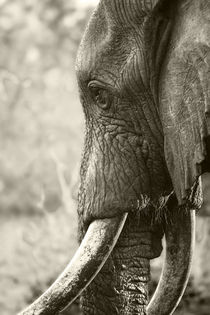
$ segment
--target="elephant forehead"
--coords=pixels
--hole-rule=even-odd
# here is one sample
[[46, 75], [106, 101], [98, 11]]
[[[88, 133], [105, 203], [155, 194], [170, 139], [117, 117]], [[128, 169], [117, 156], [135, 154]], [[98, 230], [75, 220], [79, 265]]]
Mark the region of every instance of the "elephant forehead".
[[[136, 38], [137, 36], [139, 42], [143, 43], [144, 32], [143, 31], [145, 14], [142, 13], [142, 9], [138, 7], [135, 10], [135, 4], [141, 1], [133, 1], [129, 4], [127, 0], [119, 1], [118, 0], [106, 1], [102, 0], [92, 17], [87, 28], [79, 49], [77, 59], [77, 64], [76, 68], [79, 76], [83, 80], [90, 77], [90, 73], [93, 77], [95, 72], [98, 75], [101, 71], [102, 75], [107, 72], [114, 79], [115, 75], [126, 63], [129, 56], [135, 54]], [[138, 26], [138, 32], [135, 33], [134, 28]], [[110, 60], [112, 68], [110, 68]]]
[[123, 25], [123, 27], [126, 23], [128, 26], [141, 23], [143, 18], [148, 15], [159, 0], [131, 0], [133, 1], [127, 0], [101, 0], [101, 3], [108, 13], [111, 19], [117, 23], [119, 23]]

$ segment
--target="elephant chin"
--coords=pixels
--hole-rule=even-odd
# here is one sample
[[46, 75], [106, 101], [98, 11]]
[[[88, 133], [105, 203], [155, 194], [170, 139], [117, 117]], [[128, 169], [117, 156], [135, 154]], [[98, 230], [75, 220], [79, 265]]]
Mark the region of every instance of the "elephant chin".
[[[128, 214], [127, 213], [118, 217], [107, 219], [97, 220], [91, 223], [81, 244], [75, 255], [69, 264], [63, 272], [47, 291], [40, 296], [36, 301], [17, 315], [52, 315], [62, 310], [75, 300], [81, 293], [91, 282], [101, 269], [112, 251], [119, 237], [125, 223]], [[161, 278], [159, 284], [153, 297], [147, 308], [147, 314], [152, 315], [168, 315], [173, 313], [183, 294], [189, 275], [195, 231], [194, 227], [195, 215], [194, 210], [183, 214], [181, 225], [179, 216], [175, 215], [173, 222], [170, 227], [166, 227], [165, 236], [166, 234], [166, 256]]]

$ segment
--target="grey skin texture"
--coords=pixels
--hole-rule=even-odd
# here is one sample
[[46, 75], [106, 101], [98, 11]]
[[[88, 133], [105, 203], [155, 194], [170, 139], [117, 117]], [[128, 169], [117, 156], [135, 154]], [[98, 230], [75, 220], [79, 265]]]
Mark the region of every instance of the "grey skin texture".
[[[209, 169], [208, 164], [209, 157], [208, 142], [209, 129], [208, 124], [209, 107], [210, 35], [210, 4], [205, 0], [162, 1], [147, 0], [101, 0], [90, 21], [79, 49], [76, 67], [81, 100], [84, 109], [86, 124], [85, 146], [81, 169], [81, 181], [78, 212], [79, 216], [79, 238], [82, 239], [90, 223], [96, 219], [111, 218], [123, 213], [129, 213], [125, 227], [117, 244], [106, 264], [81, 297], [81, 303], [84, 314], [146, 314], [146, 306], [148, 302], [149, 260], [160, 255], [164, 221], [153, 219], [163, 212], [170, 222], [170, 213], [199, 206], [200, 201], [197, 180], [198, 176]], [[173, 202], [167, 203], [174, 191]]]

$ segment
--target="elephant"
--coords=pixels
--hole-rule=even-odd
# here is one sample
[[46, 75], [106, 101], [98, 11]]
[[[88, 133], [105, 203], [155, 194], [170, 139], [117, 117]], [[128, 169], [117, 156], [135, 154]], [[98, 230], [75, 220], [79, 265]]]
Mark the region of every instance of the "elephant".
[[[83, 314], [127, 314], [169, 315], [174, 312], [183, 294], [188, 280], [192, 258], [195, 230], [195, 213], [202, 205], [202, 190], [200, 176], [210, 170], [210, 122], [209, 118], [210, 110], [210, 2], [203, 0], [100, 0], [89, 22], [79, 48], [76, 64], [76, 69], [81, 102], [84, 110], [86, 125], [85, 143], [80, 175], [81, 181], [78, 200], [79, 234], [80, 246], [73, 259], [52, 286], [20, 315], [38, 315], [56, 314], [80, 295]], [[149, 303], [150, 260], [161, 255], [163, 234], [166, 240], [166, 253], [161, 277], [155, 293]]]

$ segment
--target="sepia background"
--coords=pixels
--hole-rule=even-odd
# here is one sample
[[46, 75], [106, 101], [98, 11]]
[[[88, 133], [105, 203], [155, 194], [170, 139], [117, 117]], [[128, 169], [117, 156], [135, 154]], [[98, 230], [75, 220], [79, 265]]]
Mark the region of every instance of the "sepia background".
[[[77, 227], [76, 204], [78, 181], [78, 173], [83, 139], [84, 119], [77, 92], [77, 86], [74, 68], [76, 53], [84, 28], [97, 1], [89, 0], [0, 0], [0, 194], [0, 315], [14, 315], [37, 297], [50, 285], [73, 255], [77, 246]], [[210, 315], [210, 220], [206, 217], [198, 217], [196, 251], [191, 281], [177, 314], [190, 315]], [[155, 287], [161, 269], [162, 259], [153, 262], [153, 281], [151, 287]], [[75, 304], [61, 314], [80, 315], [79, 306]]]

